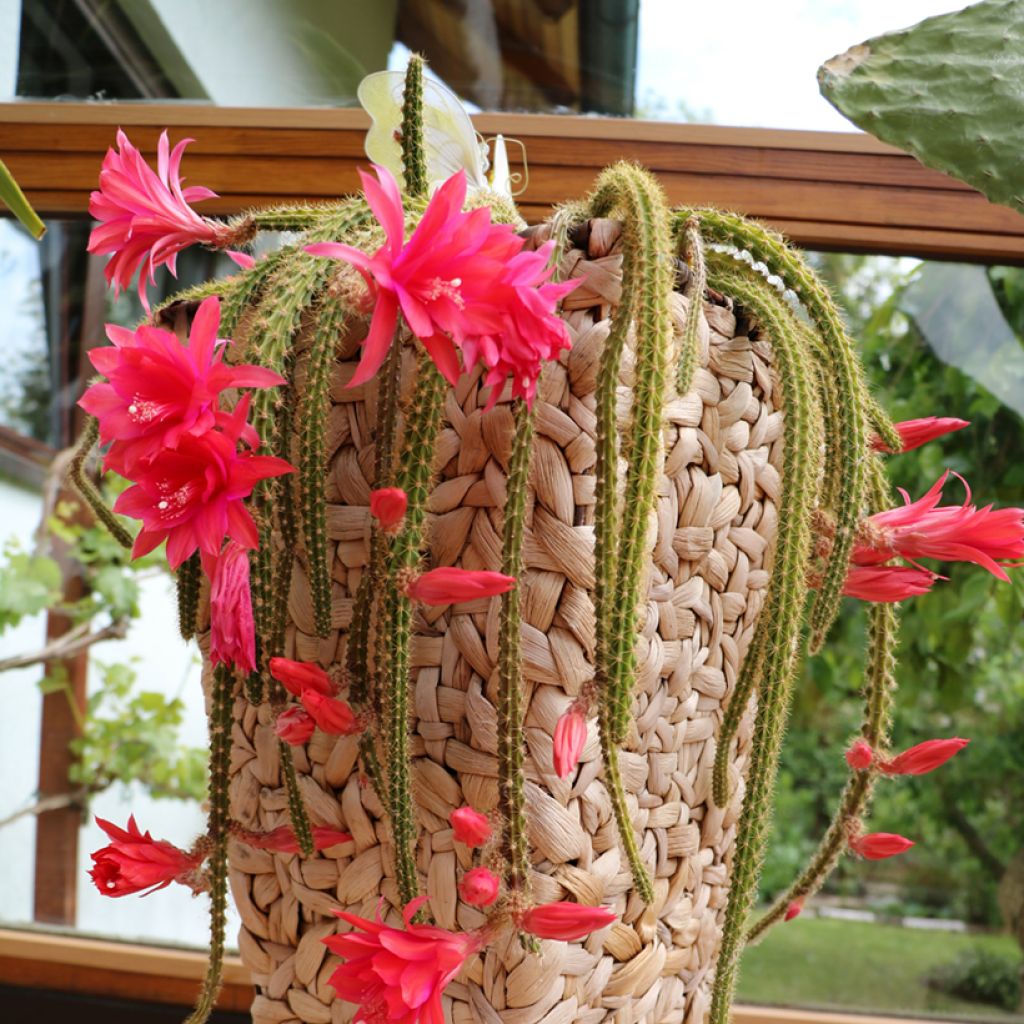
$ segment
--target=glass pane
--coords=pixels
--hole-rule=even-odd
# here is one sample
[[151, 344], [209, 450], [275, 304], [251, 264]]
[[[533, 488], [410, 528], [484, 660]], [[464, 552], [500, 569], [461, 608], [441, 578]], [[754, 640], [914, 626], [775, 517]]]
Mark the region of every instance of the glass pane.
[[499, 0], [378, 0], [370, 5], [362, 0], [217, 0], [6, 0], [0, 11], [0, 97], [207, 102], [227, 106], [353, 106], [358, 82], [368, 72], [402, 66], [409, 48], [425, 54], [434, 73], [476, 109], [545, 112], [589, 112], [659, 119], [802, 129], [850, 130], [852, 126], [818, 95], [815, 71], [824, 60], [869, 37], [961, 6], [954, 0], [879, 0], [850, 4], [787, 0], [772, 5], [743, 0], [697, 5], [668, 0], [526, 0], [517, 4]]

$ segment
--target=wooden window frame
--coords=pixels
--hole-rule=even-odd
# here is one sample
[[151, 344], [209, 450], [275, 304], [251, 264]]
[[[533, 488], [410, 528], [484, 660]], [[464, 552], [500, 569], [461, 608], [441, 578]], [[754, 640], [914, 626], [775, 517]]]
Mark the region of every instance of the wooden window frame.
[[[717, 205], [760, 218], [805, 248], [1024, 265], [1024, 216], [990, 202], [966, 185], [924, 167], [908, 155], [860, 133], [834, 133], [687, 125], [571, 116], [483, 114], [473, 120], [484, 137], [501, 132], [524, 143], [529, 160], [529, 183], [518, 204], [527, 220], [542, 220], [556, 203], [586, 193], [600, 169], [619, 159], [633, 159], [656, 171], [672, 204]], [[357, 167], [367, 163], [362, 146], [369, 119], [357, 110], [226, 109], [192, 104], [0, 103], [0, 152], [42, 217], [85, 218], [101, 160], [119, 126], [151, 157], [161, 128], [197, 139], [184, 161], [188, 180], [216, 189], [220, 198], [201, 204], [202, 212], [229, 216], [254, 205], [332, 198], [358, 189]], [[205, 955], [191, 951], [100, 940], [41, 931], [0, 929], [0, 984], [137, 999], [184, 1006], [192, 1001], [205, 969]], [[904, 1018], [743, 1006], [733, 1013], [735, 1024], [896, 1024]], [[228, 958], [220, 1007], [246, 1011], [253, 995], [247, 971], [237, 958]], [[20, 458], [39, 462], [40, 451], [17, 451]]]

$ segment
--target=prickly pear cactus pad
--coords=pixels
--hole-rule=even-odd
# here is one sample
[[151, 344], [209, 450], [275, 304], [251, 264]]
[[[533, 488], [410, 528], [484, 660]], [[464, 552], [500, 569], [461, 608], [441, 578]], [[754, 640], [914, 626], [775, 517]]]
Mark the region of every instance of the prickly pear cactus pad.
[[865, 131], [914, 155], [924, 164], [969, 183], [994, 202], [1024, 211], [1024, 0], [985, 0], [961, 11], [930, 18], [910, 28], [870, 39], [827, 61], [817, 72], [821, 92], [840, 112]]

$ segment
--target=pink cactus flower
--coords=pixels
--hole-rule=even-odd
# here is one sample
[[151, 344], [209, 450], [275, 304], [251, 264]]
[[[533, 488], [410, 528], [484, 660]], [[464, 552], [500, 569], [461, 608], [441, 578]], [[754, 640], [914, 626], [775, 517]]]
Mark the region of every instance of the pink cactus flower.
[[407, 507], [407, 495], [401, 488], [393, 487], [375, 489], [370, 494], [370, 511], [372, 516], [377, 519], [380, 528], [387, 533], [396, 533], [405, 515]]
[[588, 906], [565, 901], [561, 901], [533, 907], [520, 916], [518, 923], [522, 929], [540, 938], [568, 941], [578, 941], [593, 932], [616, 921], [616, 914], [608, 908]]
[[88, 251], [95, 254], [113, 253], [105, 269], [106, 280], [118, 290], [128, 287], [135, 273], [139, 270], [138, 292], [147, 311], [146, 284], [154, 282], [154, 268], [163, 265], [176, 277], [176, 256], [182, 250], [197, 243], [215, 247], [230, 243], [232, 232], [229, 225], [200, 216], [190, 207], [192, 203], [216, 197], [216, 193], [202, 186], [182, 188], [179, 170], [185, 148], [193, 139], [182, 139], [171, 151], [166, 130], [160, 137], [157, 153], [157, 172], [153, 170], [120, 129], [117, 134], [117, 150], [108, 148], [99, 177], [99, 189], [90, 193], [89, 214], [100, 223], [89, 236]]
[[567, 778], [577, 766], [587, 739], [587, 728], [585, 716], [578, 710], [571, 707], [557, 721], [553, 737], [553, 761], [556, 774], [561, 779]]
[[[300, 852], [300, 845], [291, 825], [282, 825], [268, 832], [258, 832], [240, 828], [234, 828], [232, 833], [240, 840], [253, 847], [280, 853], [295, 854]], [[348, 833], [326, 826], [312, 826], [312, 834], [315, 850], [321, 850], [352, 841], [352, 836]]]
[[458, 934], [436, 926], [413, 923], [413, 919], [427, 899], [421, 897], [410, 902], [404, 909], [404, 928], [396, 928], [342, 911], [335, 911], [335, 915], [359, 931], [329, 936], [322, 940], [331, 951], [345, 960], [328, 979], [341, 999], [360, 1007], [354, 1019], [369, 1024], [442, 1024], [444, 1018], [441, 997], [444, 990], [470, 957], [483, 948], [487, 933], [482, 930]]
[[258, 530], [243, 502], [260, 480], [292, 472], [295, 468], [283, 459], [237, 450], [238, 441], [245, 430], [250, 395], [245, 395], [225, 422], [224, 430], [210, 430], [198, 436], [184, 434], [175, 450], [164, 449], [136, 471], [136, 484], [118, 496], [113, 510], [142, 521], [143, 526], [133, 545], [132, 558], [148, 553], [166, 539], [168, 564], [175, 569], [197, 549], [208, 555], [218, 556], [226, 536], [248, 550], [258, 545]]
[[220, 304], [217, 296], [204, 299], [193, 318], [187, 346], [172, 332], [144, 325], [134, 331], [107, 324], [107, 334], [113, 345], [89, 350], [90, 362], [108, 381], [90, 385], [78, 404], [98, 420], [101, 443], [115, 445], [105, 460], [108, 468], [130, 476], [136, 464], [167, 448], [175, 448], [183, 434], [199, 435], [211, 429], [218, 420], [218, 396], [227, 388], [268, 388], [285, 383], [283, 376], [254, 365], [231, 365], [223, 362], [224, 342], [217, 337], [220, 321]]
[[313, 719], [302, 707], [289, 707], [278, 716], [274, 726], [275, 734], [282, 740], [291, 745], [302, 745], [309, 741], [316, 727]]
[[250, 585], [250, 568], [247, 550], [234, 541], [229, 541], [218, 556], [202, 555], [204, 571], [211, 581], [210, 604], [210, 658], [213, 664], [223, 663], [249, 673], [255, 670], [255, 630]]
[[304, 709], [313, 719], [316, 725], [321, 731], [334, 735], [349, 735], [361, 732], [363, 727], [347, 702], [323, 694], [312, 688], [307, 688], [302, 693], [300, 698]]
[[856, 739], [845, 753], [845, 759], [851, 769], [858, 771], [864, 771], [870, 767], [874, 758], [874, 753], [870, 745], [864, 739]]
[[967, 561], [980, 565], [1001, 580], [1008, 580], [1004, 565], [1016, 565], [1024, 556], [1024, 508], [1007, 508], [996, 510], [989, 506], [979, 509], [970, 504], [971, 494], [965, 480], [966, 496], [962, 506], [938, 506], [942, 489], [949, 475], [948, 470], [923, 497], [913, 503], [904, 491], [905, 506], [874, 514], [865, 521], [852, 560], [859, 565], [876, 565], [897, 556], [912, 560], [927, 558], [945, 561]]
[[280, 657], [270, 658], [268, 665], [271, 675], [283, 685], [293, 695], [299, 697], [309, 688], [327, 696], [333, 695], [335, 688], [332, 681], [324, 669], [314, 662], [302, 662]]
[[862, 566], [854, 565], [849, 569], [843, 589], [844, 595], [866, 601], [877, 602], [897, 602], [929, 592], [935, 581], [941, 578], [936, 574], [922, 568], [896, 565]]
[[[899, 422], [894, 425], [903, 442], [900, 453], [908, 452], [949, 433], [954, 432], [969, 426], [969, 421], [956, 418], [933, 416]], [[885, 446], [881, 438], [875, 434], [872, 438], [872, 447], [877, 451], [892, 454], [898, 454]]]
[[487, 817], [468, 806], [464, 806], [453, 811], [449, 817], [449, 821], [452, 826], [455, 839], [471, 848], [481, 847], [491, 838], [492, 832], [491, 825]]
[[453, 567], [442, 567], [425, 572], [412, 580], [405, 590], [410, 599], [434, 606], [451, 604], [499, 595], [512, 589], [516, 582], [515, 578], [497, 572], [470, 570]]
[[190, 878], [202, 862], [203, 856], [186, 852], [166, 841], [153, 839], [148, 831], [144, 833], [138, 828], [134, 816], [130, 816], [126, 830], [97, 817], [96, 822], [111, 840], [110, 844], [90, 854], [94, 865], [89, 873], [100, 894], [112, 897], [141, 893], [145, 895], [166, 887], [175, 881], [195, 887]]
[[492, 905], [497, 899], [499, 892], [500, 882], [496, 874], [485, 867], [477, 867], [466, 872], [459, 884], [459, 893], [462, 900], [472, 906], [485, 907]]
[[869, 860], [880, 860], [901, 854], [915, 845], [914, 842], [898, 834], [879, 832], [860, 835], [850, 840], [849, 845], [851, 851]]
[[947, 739], [934, 739], [925, 741], [910, 748], [891, 759], [881, 762], [879, 766], [880, 771], [888, 775], [921, 775], [931, 772], [947, 762], [969, 743], [969, 739], [956, 737]]

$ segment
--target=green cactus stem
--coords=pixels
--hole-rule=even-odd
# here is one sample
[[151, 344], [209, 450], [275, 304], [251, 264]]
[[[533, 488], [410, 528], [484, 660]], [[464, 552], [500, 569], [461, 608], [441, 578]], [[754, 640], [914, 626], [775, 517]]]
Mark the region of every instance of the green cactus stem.
[[412, 54], [407, 64], [403, 96], [401, 135], [404, 187], [409, 196], [421, 198], [427, 196], [429, 187], [424, 136], [423, 107], [423, 84], [424, 62], [420, 55]]
[[198, 550], [179, 567], [177, 575], [177, 595], [179, 630], [183, 640], [191, 640], [195, 636], [202, 572]]
[[[828, 359], [827, 368], [834, 380], [842, 426], [838, 436], [839, 448], [829, 454], [843, 467], [834, 518], [836, 535], [810, 615], [810, 652], [819, 651], [838, 610], [858, 522], [865, 506], [869, 447], [869, 415], [882, 416], [868, 391], [854, 344], [848, 335], [840, 313], [827, 289], [803, 260], [777, 233], [735, 215], [711, 209], [677, 211], [677, 226], [681, 228], [696, 213], [706, 240], [749, 252], [754, 260], [765, 263], [769, 273], [778, 276], [803, 304], [822, 340], [821, 352]], [[889, 433], [884, 424], [874, 423], [875, 428], [884, 438]]]
[[806, 568], [811, 546], [810, 514], [816, 505], [820, 463], [820, 418], [813, 365], [784, 303], [756, 271], [733, 269], [736, 262], [727, 257], [724, 271], [717, 260], [708, 264], [712, 285], [731, 296], [759, 322], [772, 342], [782, 390], [782, 404], [786, 422], [781, 495], [772, 598], [758, 629], [764, 631], [766, 646], [746, 791], [737, 832], [730, 889], [710, 1013], [711, 1024], [727, 1024], [746, 922], [755, 897], [772, 810], [774, 784], [794, 677], [800, 660], [801, 628], [807, 591]]
[[699, 359], [699, 333], [703, 312], [704, 294], [706, 286], [706, 264], [698, 217], [690, 217], [684, 228], [684, 254], [691, 271], [691, 275], [685, 293], [689, 301], [683, 335], [683, 342], [677, 366], [676, 388], [678, 395], [686, 395], [690, 390]]
[[408, 502], [404, 525], [390, 546], [381, 597], [381, 612], [377, 628], [387, 642], [387, 677], [378, 684], [378, 692], [384, 695], [384, 767], [395, 848], [396, 876], [402, 905], [417, 896], [419, 886], [415, 863], [416, 821], [412, 798], [409, 747], [410, 646], [412, 627], [412, 601], [400, 590], [401, 582], [420, 565], [427, 503], [433, 478], [434, 449], [441, 426], [447, 384], [429, 356], [419, 350], [415, 390], [406, 419], [405, 435], [398, 463], [397, 485], [406, 493]]
[[[626, 739], [632, 703], [636, 660], [636, 628], [647, 559], [646, 536], [661, 471], [663, 418], [672, 332], [669, 298], [673, 282], [668, 210], [660, 187], [652, 176], [634, 165], [620, 163], [602, 173], [590, 201], [591, 216], [600, 217], [619, 211], [623, 220], [623, 301], [616, 313], [600, 362], [597, 389], [598, 440], [595, 533], [595, 612], [597, 631], [595, 682], [601, 701], [601, 732], [606, 780], [610, 790], [617, 823], [638, 892], [648, 904], [653, 898], [653, 884], [641, 860], [613, 747]], [[621, 514], [617, 510], [616, 398], [622, 354], [630, 327], [635, 327], [636, 343], [632, 418], [627, 441], [628, 463]]]
[[[498, 807], [501, 823], [501, 847], [505, 857], [505, 880], [508, 893], [518, 896], [524, 904], [529, 902], [530, 862], [525, 810], [524, 731], [525, 704], [522, 679], [520, 590], [518, 581], [514, 588], [501, 596], [498, 663], [499, 679], [497, 714], [499, 798]], [[534, 430], [534, 416], [521, 401], [516, 408], [512, 451], [509, 462], [502, 539], [502, 573], [521, 580], [523, 568], [522, 552], [530, 460]]]
[[133, 538], [130, 532], [120, 523], [115, 514], [106, 504], [102, 496], [85, 473], [85, 465], [98, 440], [99, 434], [98, 422], [92, 417], [87, 417], [85, 427], [69, 463], [68, 476], [72, 484], [110, 534], [123, 547], [130, 550], [133, 545]]
[[229, 783], [232, 715], [234, 699], [234, 675], [227, 666], [217, 665], [213, 671], [210, 699], [210, 773], [208, 787], [208, 838], [211, 844], [207, 870], [211, 906], [209, 963], [197, 1004], [184, 1024], [206, 1024], [214, 1008], [221, 981], [224, 955], [228, 878], [227, 848], [229, 835]]
[[311, 823], [300, 790], [291, 746], [283, 741], [279, 741], [279, 747], [281, 771], [284, 781], [290, 822], [298, 843], [301, 855], [306, 858], [313, 856], [315, 849]]

